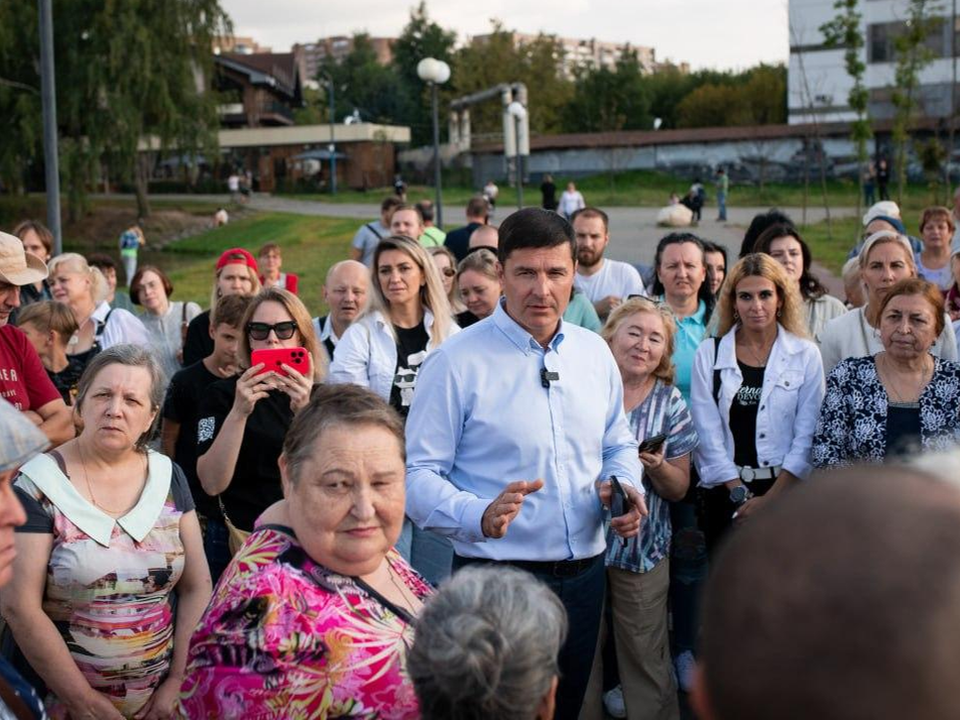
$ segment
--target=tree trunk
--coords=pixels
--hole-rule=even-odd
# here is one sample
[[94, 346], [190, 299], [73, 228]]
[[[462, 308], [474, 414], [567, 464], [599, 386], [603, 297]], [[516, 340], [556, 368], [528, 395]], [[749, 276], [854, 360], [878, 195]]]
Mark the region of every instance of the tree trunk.
[[135, 169], [135, 190], [137, 205], [138, 218], [145, 218], [149, 216], [151, 211], [148, 195], [148, 190], [149, 164], [147, 158], [150, 156], [146, 153], [140, 153], [137, 158]]

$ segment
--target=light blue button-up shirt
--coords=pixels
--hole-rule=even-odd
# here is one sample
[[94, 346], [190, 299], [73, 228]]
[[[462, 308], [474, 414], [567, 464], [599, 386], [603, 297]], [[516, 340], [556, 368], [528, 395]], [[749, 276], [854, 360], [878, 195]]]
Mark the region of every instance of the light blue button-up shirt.
[[[554, 561], [594, 557], [605, 550], [601, 507], [595, 481], [615, 475], [640, 489], [641, 474], [636, 441], [624, 416], [622, 380], [608, 345], [595, 333], [563, 322], [546, 350], [499, 305], [492, 316], [453, 336], [427, 357], [421, 370], [407, 423], [407, 514], [421, 527], [450, 537], [459, 556], [501, 560]], [[528, 496], [502, 539], [487, 539], [481, 531], [482, 514], [510, 481], [544, 479], [544, 488]], [[541, 381], [541, 368], [560, 376], [545, 389]]]

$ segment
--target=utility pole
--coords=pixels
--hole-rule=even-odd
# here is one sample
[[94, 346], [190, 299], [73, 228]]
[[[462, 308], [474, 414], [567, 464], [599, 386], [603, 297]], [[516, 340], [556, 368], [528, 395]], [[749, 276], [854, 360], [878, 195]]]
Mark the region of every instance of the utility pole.
[[329, 146], [330, 156], [331, 180], [331, 194], [336, 196], [337, 190], [336, 157], [335, 130], [335, 120], [336, 116], [335, 109], [335, 98], [334, 83], [331, 76], [328, 80], [330, 112], [329, 118], [330, 128], [330, 142]]
[[39, 13], [41, 84], [47, 210], [47, 224], [54, 238], [54, 255], [62, 254], [62, 233], [61, 226], [57, 128], [52, 6], [51, 0], [38, 0]]

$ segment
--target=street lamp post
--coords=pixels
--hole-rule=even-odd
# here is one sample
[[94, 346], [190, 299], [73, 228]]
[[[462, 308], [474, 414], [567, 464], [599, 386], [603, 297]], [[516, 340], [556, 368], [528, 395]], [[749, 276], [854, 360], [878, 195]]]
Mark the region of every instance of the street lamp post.
[[337, 190], [336, 159], [335, 126], [336, 120], [334, 83], [331, 77], [328, 84], [329, 90], [330, 116], [329, 118], [330, 126], [330, 144], [329, 144], [331, 176], [331, 194], [336, 196]]
[[419, 62], [417, 69], [418, 77], [430, 85], [432, 98], [432, 110], [435, 187], [436, 197], [435, 201], [436, 209], [436, 226], [443, 229], [442, 210], [441, 169], [439, 151], [438, 91], [437, 86], [446, 82], [450, 76], [450, 68], [447, 63], [433, 58], [425, 58]]
[[58, 151], [53, 33], [52, 5], [51, 0], [39, 0], [40, 51], [41, 69], [41, 91], [47, 208], [47, 224], [54, 237], [54, 255], [62, 254], [62, 233], [61, 226]]
[[521, 102], [514, 100], [507, 106], [507, 112], [513, 117], [515, 130], [515, 145], [516, 149], [515, 162], [516, 180], [518, 203], [518, 210], [522, 210], [523, 206], [523, 164], [522, 145], [523, 122], [527, 115], [527, 110]]

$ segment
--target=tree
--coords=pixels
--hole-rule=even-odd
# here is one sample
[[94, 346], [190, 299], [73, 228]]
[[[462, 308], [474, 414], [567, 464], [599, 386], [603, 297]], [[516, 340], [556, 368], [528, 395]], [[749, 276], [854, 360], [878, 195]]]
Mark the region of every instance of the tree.
[[904, 29], [897, 37], [894, 42], [896, 52], [895, 85], [892, 96], [895, 112], [892, 137], [895, 144], [898, 204], [902, 204], [903, 195], [907, 178], [907, 147], [914, 114], [918, 104], [917, 93], [919, 88], [921, 71], [933, 61], [935, 55], [927, 44], [928, 37], [939, 28], [941, 20], [933, 15], [937, 6], [930, 0], [909, 0], [909, 4]]
[[356, 109], [364, 120], [389, 124], [398, 122], [403, 118], [410, 99], [398, 89], [399, 80], [394, 67], [381, 65], [367, 33], [354, 34], [352, 50], [339, 62], [329, 57], [325, 58], [318, 70], [318, 78], [322, 84], [332, 81], [336, 91], [335, 104], [342, 117]]
[[[155, 137], [159, 152], [175, 146], [180, 155], [189, 158], [216, 145], [217, 97], [207, 90], [212, 73], [213, 38], [229, 31], [229, 21], [216, 0], [55, 0], [53, 11], [60, 163], [71, 220], [85, 210], [87, 189], [104, 165], [119, 177], [136, 182], [139, 213], [149, 214], [146, 192], [147, 169], [139, 144], [142, 138]], [[39, 98], [21, 87], [39, 88], [39, 46], [35, 3], [28, 0], [10, 0], [0, 5], [0, 27], [4, 41], [0, 56], [0, 76], [9, 81], [0, 92], [0, 112], [13, 119], [16, 149], [0, 151], [0, 171], [6, 181], [13, 173], [12, 164], [27, 157], [36, 161], [42, 157], [37, 133], [42, 126]]]
[[576, 73], [573, 97], [563, 110], [564, 129], [570, 132], [588, 132], [648, 129], [652, 127], [653, 117], [650, 112], [650, 94], [643, 81], [640, 65], [635, 51], [629, 51], [620, 58], [612, 70], [605, 67], [584, 69]]
[[861, 27], [862, 15], [858, 10], [859, 0], [836, 0], [833, 7], [839, 12], [834, 19], [820, 27], [826, 47], [844, 48], [844, 63], [846, 71], [854, 83], [848, 94], [848, 104], [855, 113], [857, 118], [851, 123], [851, 138], [856, 146], [858, 165], [859, 187], [856, 216], [860, 216], [861, 205], [864, 194], [864, 181], [867, 170], [868, 154], [867, 143], [874, 136], [868, 114], [868, 106], [869, 94], [864, 81], [866, 66], [863, 57], [864, 39]]
[[678, 104], [676, 116], [677, 127], [747, 126], [752, 125], [779, 124], [786, 122], [786, 71], [784, 67], [761, 64], [742, 73], [736, 74], [723, 74], [692, 89]]
[[[411, 127], [413, 144], [432, 143], [432, 124], [430, 95], [426, 85], [417, 75], [417, 66], [422, 59], [430, 57], [446, 62], [452, 66], [456, 33], [445, 29], [429, 19], [425, 2], [421, 0], [420, 4], [411, 11], [409, 21], [392, 47], [393, 53], [392, 67], [398, 80], [397, 92], [409, 100], [398, 120]], [[448, 92], [441, 93], [442, 97], [450, 96]]]

